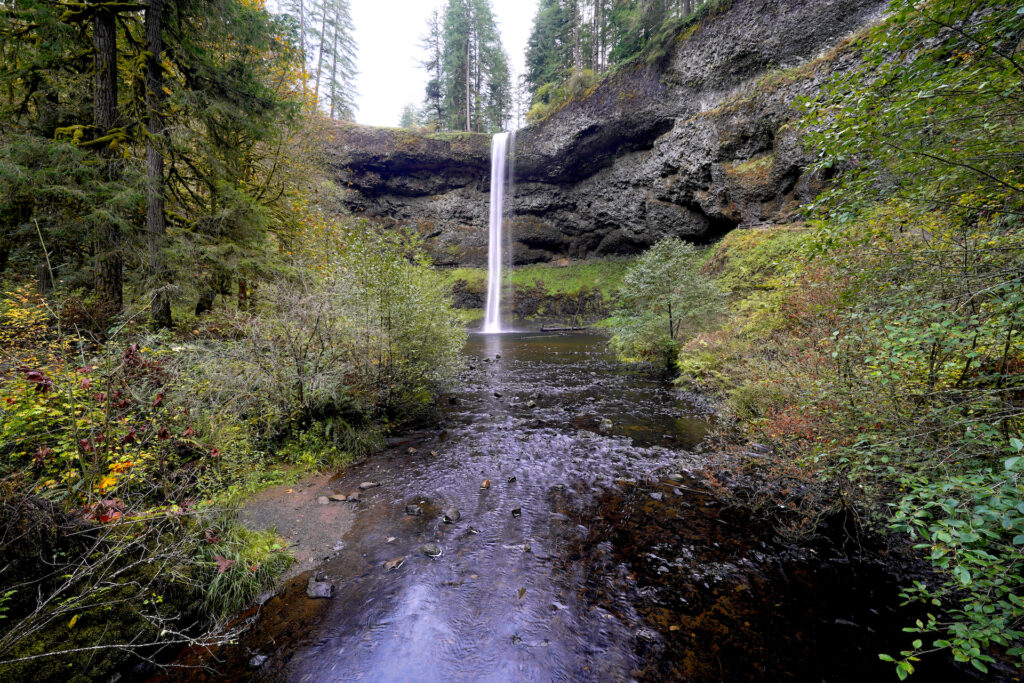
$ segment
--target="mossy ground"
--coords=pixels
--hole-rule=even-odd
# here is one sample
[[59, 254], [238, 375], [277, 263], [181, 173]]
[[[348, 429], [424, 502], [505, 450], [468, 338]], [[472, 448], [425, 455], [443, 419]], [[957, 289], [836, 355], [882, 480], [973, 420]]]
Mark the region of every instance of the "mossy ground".
[[[604, 298], [610, 300], [620, 286], [627, 271], [634, 259], [630, 257], [623, 257], [561, 264], [543, 264], [517, 267], [511, 270], [511, 282], [514, 287], [532, 287], [539, 283], [552, 294], [576, 295], [585, 290], [599, 290]], [[444, 276], [446, 282], [451, 285], [460, 280], [464, 280], [472, 291], [481, 291], [486, 289], [487, 272], [486, 268], [459, 268], [445, 271]]]

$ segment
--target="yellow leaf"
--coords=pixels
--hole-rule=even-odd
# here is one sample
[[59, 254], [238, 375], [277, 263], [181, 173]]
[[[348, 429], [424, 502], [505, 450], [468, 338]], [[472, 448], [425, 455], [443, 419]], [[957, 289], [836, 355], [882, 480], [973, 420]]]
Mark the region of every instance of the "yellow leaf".
[[68, 625], [69, 628], [73, 628], [77, 622], [79, 617], [79, 615], [75, 614], [71, 619]]

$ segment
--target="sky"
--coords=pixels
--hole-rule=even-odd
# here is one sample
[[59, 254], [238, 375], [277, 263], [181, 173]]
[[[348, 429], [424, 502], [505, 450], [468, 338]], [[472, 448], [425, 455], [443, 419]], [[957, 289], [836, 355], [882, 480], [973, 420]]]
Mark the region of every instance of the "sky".
[[[358, 91], [356, 119], [359, 123], [397, 127], [404, 104], [412, 103], [418, 105], [422, 103], [427, 76], [417, 63], [424, 56], [418, 41], [425, 32], [427, 19], [432, 9], [446, 4], [444, 0], [351, 0], [352, 15], [358, 47]], [[539, 0], [491, 0], [504, 47], [508, 55], [513, 76], [523, 72], [525, 63], [524, 53]]]

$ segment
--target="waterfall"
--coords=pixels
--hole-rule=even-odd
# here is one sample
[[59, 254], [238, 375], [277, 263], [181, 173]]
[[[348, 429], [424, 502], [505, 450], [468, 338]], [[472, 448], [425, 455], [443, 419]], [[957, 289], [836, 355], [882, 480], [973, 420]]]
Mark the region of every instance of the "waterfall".
[[502, 276], [505, 257], [503, 225], [506, 216], [505, 207], [505, 196], [514, 197], [514, 133], [499, 133], [492, 138], [492, 164], [490, 198], [488, 270], [488, 286], [486, 310], [483, 333], [498, 333], [503, 332], [501, 318], [501, 298], [503, 282]]

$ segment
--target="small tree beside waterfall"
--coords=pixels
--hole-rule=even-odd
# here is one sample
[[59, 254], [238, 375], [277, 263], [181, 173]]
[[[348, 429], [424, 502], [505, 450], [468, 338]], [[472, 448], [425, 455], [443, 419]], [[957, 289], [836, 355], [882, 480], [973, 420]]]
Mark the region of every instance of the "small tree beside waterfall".
[[710, 279], [699, 271], [699, 254], [693, 245], [674, 238], [666, 238], [657, 243], [631, 266], [618, 293], [616, 311], [610, 322], [614, 332], [611, 344], [623, 358], [633, 361], [662, 361], [669, 370], [673, 369], [681, 342], [691, 335], [694, 327], [710, 319], [720, 311], [723, 295]]

